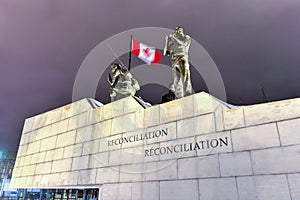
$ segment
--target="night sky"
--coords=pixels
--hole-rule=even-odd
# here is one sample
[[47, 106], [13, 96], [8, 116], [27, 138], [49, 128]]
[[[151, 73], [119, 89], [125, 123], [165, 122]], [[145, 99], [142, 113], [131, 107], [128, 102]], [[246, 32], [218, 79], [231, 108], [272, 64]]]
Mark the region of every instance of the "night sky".
[[[0, 133], [0, 150], [16, 152], [19, 142], [24, 121], [27, 118], [72, 102], [72, 91], [77, 71], [85, 58], [98, 44], [115, 34], [134, 28], [145, 27], [160, 27], [172, 29], [179, 25], [183, 27], [186, 33], [203, 46], [215, 62], [224, 81], [228, 102], [236, 105], [262, 103], [262, 95], [259, 83], [262, 79], [267, 101], [272, 101], [300, 97], [299, 79], [300, 69], [300, 1], [294, 0], [223, 0], [153, 0], [149, 1], [141, 0], [112, 0], [108, 1], [98, 0], [27, 0], [23, 1], [9, 0], [1, 0], [0, 5]], [[146, 100], [154, 104], [159, 102], [166, 89], [158, 85], [153, 84], [144, 86], [139, 94]], [[103, 103], [109, 103], [108, 86], [106, 80], [108, 71], [101, 79], [98, 86], [96, 99]], [[208, 90], [200, 75], [195, 75], [191, 66], [192, 78], [192, 83], [196, 92]], [[142, 63], [134, 56], [132, 68]], [[127, 54], [121, 57], [126, 61]], [[167, 63], [168, 58], [162, 60]]]

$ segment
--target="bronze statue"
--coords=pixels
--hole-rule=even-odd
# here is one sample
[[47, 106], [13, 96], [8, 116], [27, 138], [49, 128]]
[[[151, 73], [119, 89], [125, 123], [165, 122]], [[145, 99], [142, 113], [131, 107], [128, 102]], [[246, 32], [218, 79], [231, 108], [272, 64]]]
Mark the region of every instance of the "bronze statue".
[[174, 93], [176, 99], [184, 97], [192, 94], [192, 88], [190, 76], [189, 64], [188, 57], [188, 53], [191, 41], [191, 39], [189, 35], [184, 34], [183, 30], [184, 29], [178, 26], [172, 34], [166, 36], [166, 41], [164, 51], [164, 55], [170, 55], [171, 57], [172, 70], [173, 78], [173, 82], [170, 86], [170, 91]]
[[111, 102], [129, 96], [134, 96], [136, 92], [140, 89], [140, 87], [136, 79], [135, 80], [129, 71], [125, 66], [118, 64], [113, 64], [111, 65], [112, 73], [112, 78], [110, 74], [109, 77], [108, 81], [110, 85], [110, 92]]

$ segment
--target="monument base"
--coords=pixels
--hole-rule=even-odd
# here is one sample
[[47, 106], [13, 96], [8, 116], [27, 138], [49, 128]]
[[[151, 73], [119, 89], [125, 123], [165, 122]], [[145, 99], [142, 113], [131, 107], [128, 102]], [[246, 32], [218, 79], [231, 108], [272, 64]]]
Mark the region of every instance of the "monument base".
[[173, 199], [187, 199], [191, 200], [208, 199], [251, 199], [267, 200], [300, 199], [300, 133], [300, 98], [249, 106], [232, 107], [208, 94], [202, 92], [187, 97], [147, 108], [142, 107], [134, 98], [129, 97], [95, 108], [85, 99], [31, 118], [26, 119], [23, 131], [12, 179], [11, 187], [18, 188], [64, 188], [93, 187], [100, 188], [100, 200], [127, 199], [158, 199], [162, 200]]

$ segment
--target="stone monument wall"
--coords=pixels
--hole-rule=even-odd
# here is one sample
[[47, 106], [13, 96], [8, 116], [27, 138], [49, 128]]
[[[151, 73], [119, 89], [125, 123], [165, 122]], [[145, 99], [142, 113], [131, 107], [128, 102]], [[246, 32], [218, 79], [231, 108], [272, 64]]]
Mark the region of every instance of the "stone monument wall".
[[236, 200], [241, 199], [258, 199], [271, 200], [300, 199], [300, 99], [294, 99], [249, 106], [233, 107], [203, 92], [194, 95], [145, 109], [132, 97], [125, 98], [94, 109], [86, 98], [82, 100], [31, 118], [26, 119], [23, 131], [12, 179], [11, 187], [18, 188], [58, 188], [99, 187], [101, 191], [100, 199], [107, 200], [120, 199], [124, 200], [157, 199], [163, 200], [170, 199], [187, 199], [191, 200], [222, 199]]

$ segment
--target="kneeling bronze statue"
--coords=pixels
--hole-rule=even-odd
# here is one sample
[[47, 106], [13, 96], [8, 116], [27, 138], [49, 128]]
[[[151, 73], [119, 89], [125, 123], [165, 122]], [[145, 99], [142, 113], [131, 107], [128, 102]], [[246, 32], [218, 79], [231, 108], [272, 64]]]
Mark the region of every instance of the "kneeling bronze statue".
[[108, 81], [110, 85], [110, 92], [111, 102], [115, 101], [122, 98], [129, 96], [134, 96], [135, 94], [140, 88], [138, 81], [135, 79], [133, 77], [129, 71], [125, 66], [116, 63], [111, 65], [112, 75], [113, 76], [109, 75], [109, 77]]

